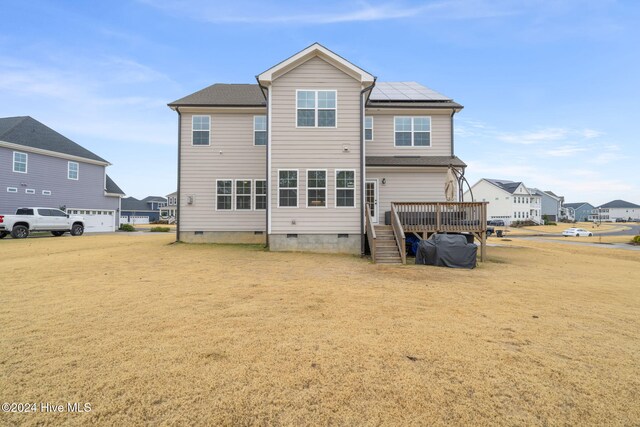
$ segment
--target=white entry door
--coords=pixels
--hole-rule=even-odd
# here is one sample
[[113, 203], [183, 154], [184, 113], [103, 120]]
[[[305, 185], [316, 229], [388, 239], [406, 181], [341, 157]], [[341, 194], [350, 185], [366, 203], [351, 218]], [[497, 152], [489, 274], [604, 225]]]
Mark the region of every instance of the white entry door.
[[378, 213], [379, 209], [378, 206], [378, 180], [376, 179], [366, 180], [365, 194], [366, 202], [370, 209], [373, 223], [378, 223]]

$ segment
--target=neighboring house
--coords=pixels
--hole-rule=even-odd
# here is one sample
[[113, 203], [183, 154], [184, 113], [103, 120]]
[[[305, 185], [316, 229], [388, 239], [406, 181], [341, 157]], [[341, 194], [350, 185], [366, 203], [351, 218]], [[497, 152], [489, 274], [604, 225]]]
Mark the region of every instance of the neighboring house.
[[106, 168], [111, 164], [107, 161], [29, 116], [0, 118], [0, 213], [15, 213], [17, 208], [25, 206], [40, 206], [62, 208], [71, 214], [79, 214], [85, 218], [85, 232], [114, 231], [119, 225], [118, 213], [120, 208], [120, 200], [125, 194], [106, 173]]
[[640, 219], [640, 205], [622, 200], [614, 200], [592, 209], [589, 220], [594, 221], [614, 222], [617, 220], [622, 220], [627, 221]]
[[556, 195], [552, 192], [548, 191], [542, 191], [536, 188], [529, 188], [530, 192], [535, 195], [540, 197], [541, 205], [541, 216], [544, 220], [545, 214], [549, 221], [558, 221], [561, 217], [562, 208], [562, 204], [563, 198]]
[[160, 210], [167, 205], [167, 199], [161, 196], [149, 196], [141, 200], [137, 199], [133, 197], [129, 197], [122, 199], [121, 215], [121, 221], [125, 223], [139, 223], [154, 222], [160, 220]]
[[573, 219], [578, 222], [589, 221], [589, 217], [592, 213], [592, 210], [596, 207], [587, 202], [577, 202], [573, 203], [565, 203], [564, 206], [567, 210], [573, 210]]
[[177, 191], [172, 193], [171, 193], [166, 196], [167, 203], [165, 207], [161, 208], [160, 213], [160, 218], [166, 220], [167, 220], [171, 223], [175, 222], [177, 218]]
[[302, 250], [332, 252], [364, 253], [365, 205], [371, 206], [373, 223], [384, 223], [385, 213], [391, 210], [391, 201], [445, 201], [444, 186], [448, 167], [465, 168], [465, 164], [453, 154], [453, 115], [463, 107], [445, 96], [414, 82], [379, 83], [374, 76], [316, 43], [258, 75], [258, 84], [215, 84], [169, 104], [179, 117], [178, 208], [179, 222], [177, 239], [188, 242], [224, 242], [267, 243], [271, 250]]
[[489, 203], [487, 209], [487, 220], [503, 220], [507, 226], [516, 221], [525, 221], [529, 220], [540, 224], [542, 220], [541, 215], [541, 196], [536, 194], [523, 183], [506, 180], [488, 179], [483, 178], [476, 183], [464, 195], [464, 201], [470, 201], [473, 195], [473, 201], [485, 201]]

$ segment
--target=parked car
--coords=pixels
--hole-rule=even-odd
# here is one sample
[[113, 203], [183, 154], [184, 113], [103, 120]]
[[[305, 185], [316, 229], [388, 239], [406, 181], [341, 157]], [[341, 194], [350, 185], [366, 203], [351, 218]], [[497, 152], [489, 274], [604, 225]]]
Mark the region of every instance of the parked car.
[[617, 218], [616, 217], [615, 222], [623, 222], [621, 223], [627, 222], [627, 219], [623, 218]]
[[505, 224], [504, 220], [489, 220], [488, 222], [487, 220], [487, 225], [492, 226], [505, 226]]
[[591, 232], [585, 229], [581, 228], [570, 228], [563, 231], [562, 235], [566, 237], [570, 236], [577, 237], [588, 237], [593, 235]]
[[58, 209], [53, 208], [31, 207], [26, 208], [18, 208], [15, 215], [0, 215], [0, 239], [5, 237], [10, 234], [14, 238], [26, 238], [32, 231], [49, 231], [55, 236], [61, 236], [67, 232], [74, 236], [82, 235], [84, 231], [84, 221], [83, 217], [75, 215], [70, 215]]

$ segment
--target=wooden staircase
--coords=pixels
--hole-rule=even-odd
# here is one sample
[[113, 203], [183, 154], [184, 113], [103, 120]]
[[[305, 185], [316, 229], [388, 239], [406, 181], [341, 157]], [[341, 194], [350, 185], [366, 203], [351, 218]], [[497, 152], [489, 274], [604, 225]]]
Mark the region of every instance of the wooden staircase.
[[375, 232], [376, 236], [375, 243], [375, 256], [374, 263], [395, 264], [402, 264], [402, 259], [398, 249], [393, 230], [391, 226], [383, 225], [375, 225]]

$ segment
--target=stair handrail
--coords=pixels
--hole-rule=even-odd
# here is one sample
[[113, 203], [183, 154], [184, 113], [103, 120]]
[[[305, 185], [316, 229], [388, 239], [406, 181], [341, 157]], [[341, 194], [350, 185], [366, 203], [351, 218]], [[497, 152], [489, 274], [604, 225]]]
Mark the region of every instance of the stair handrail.
[[406, 252], [405, 235], [402, 224], [400, 220], [394, 203], [391, 203], [391, 223], [396, 243], [398, 247], [399, 252], [401, 256], [402, 264], [406, 264]]
[[366, 216], [366, 225], [367, 237], [370, 249], [372, 259], [375, 263], [376, 239], [376, 235], [375, 228], [373, 224], [371, 212], [369, 204], [366, 204], [366, 210], [365, 208]]

